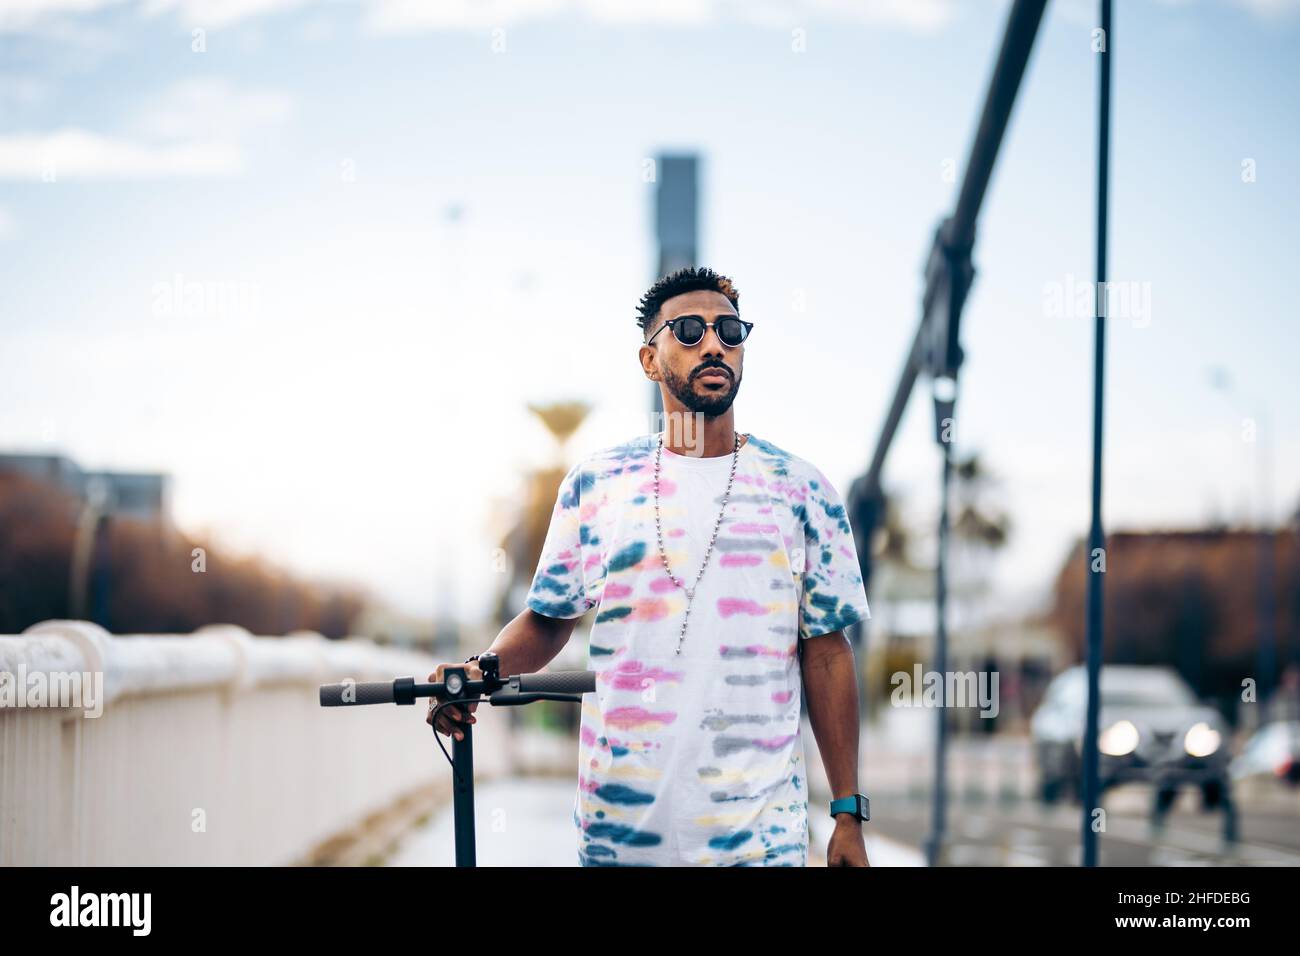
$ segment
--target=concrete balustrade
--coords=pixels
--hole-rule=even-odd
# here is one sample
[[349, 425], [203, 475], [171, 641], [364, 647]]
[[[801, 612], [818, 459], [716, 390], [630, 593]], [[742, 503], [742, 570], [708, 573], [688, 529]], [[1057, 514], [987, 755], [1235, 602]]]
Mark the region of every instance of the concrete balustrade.
[[[50, 620], [17, 635], [0, 635], [0, 680], [13, 682], [7, 699], [0, 684], [0, 865], [270, 865], [291, 863], [404, 796], [431, 784], [449, 786], [450, 769], [423, 720], [427, 705], [320, 708], [318, 685], [347, 679], [380, 681], [407, 674], [423, 680], [436, 663], [431, 657], [355, 639], [332, 642], [312, 633], [258, 638], [235, 626], [209, 626], [189, 635], [114, 636], [87, 622]], [[90, 717], [83, 706], [18, 706], [14, 698], [43, 680], [51, 685], [82, 673], [103, 675], [102, 714]], [[505, 719], [487, 720], [475, 724], [476, 777], [488, 778], [503, 770]]]

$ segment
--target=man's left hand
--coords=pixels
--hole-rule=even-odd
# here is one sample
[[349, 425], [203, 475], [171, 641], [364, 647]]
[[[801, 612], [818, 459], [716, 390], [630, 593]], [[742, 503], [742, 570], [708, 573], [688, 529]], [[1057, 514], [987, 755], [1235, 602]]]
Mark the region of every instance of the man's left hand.
[[861, 822], [850, 814], [840, 814], [835, 817], [835, 828], [828, 844], [826, 856], [828, 867], [870, 867], [867, 856]]

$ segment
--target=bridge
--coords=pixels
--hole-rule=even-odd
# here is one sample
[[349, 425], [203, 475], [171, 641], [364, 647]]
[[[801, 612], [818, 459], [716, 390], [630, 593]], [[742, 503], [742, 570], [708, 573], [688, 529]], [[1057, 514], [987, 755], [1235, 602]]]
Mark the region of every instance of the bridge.
[[[318, 694], [320, 683], [427, 675], [435, 663], [429, 656], [357, 639], [332, 641], [310, 633], [261, 638], [235, 626], [209, 626], [187, 635], [111, 635], [93, 623], [49, 620], [18, 634], [0, 636], [0, 691], [0, 865], [280, 865], [328, 860], [331, 847], [407, 802], [436, 801], [451, 782], [428, 730], [414, 708], [321, 709]], [[481, 723], [478, 776], [487, 780], [503, 771], [506, 751], [493, 738], [503, 733], [504, 720]]]

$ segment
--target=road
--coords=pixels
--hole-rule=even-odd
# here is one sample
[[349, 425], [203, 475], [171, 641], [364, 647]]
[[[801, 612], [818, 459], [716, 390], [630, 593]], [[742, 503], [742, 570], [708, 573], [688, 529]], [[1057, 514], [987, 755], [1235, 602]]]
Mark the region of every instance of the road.
[[[1037, 866], [1079, 865], [1081, 812], [1077, 804], [1044, 806], [1035, 799], [1035, 775], [1029, 741], [1024, 737], [999, 736], [986, 738], [958, 737], [951, 742], [948, 765], [948, 822], [945, 861], [948, 865]], [[1150, 811], [1152, 795], [1148, 787], [1132, 784], [1108, 790], [1101, 801], [1106, 814], [1099, 842], [1099, 863], [1110, 866], [1247, 865], [1300, 865], [1300, 792], [1277, 788], [1260, 793], [1238, 792], [1238, 841], [1232, 845], [1222, 840], [1223, 814], [1201, 811], [1194, 792], [1184, 790], [1161, 830], [1152, 825]], [[864, 729], [862, 775], [872, 799], [873, 825], [890, 838], [907, 845], [922, 847], [930, 835], [932, 753], [923, 733], [933, 714], [923, 716], [896, 714], [889, 726]]]
[[[1147, 811], [1149, 795], [1135, 787], [1106, 795], [1106, 831], [1099, 834], [1099, 859], [1102, 866], [1165, 866], [1300, 865], [1300, 817], [1295, 814], [1258, 814], [1244, 807], [1240, 819], [1241, 839], [1233, 846], [1222, 841], [1220, 816], [1182, 807], [1173, 810], [1161, 831], [1151, 825]], [[947, 865], [1003, 866], [1078, 866], [1081, 816], [1078, 807], [1042, 807], [1028, 800], [1009, 804], [996, 801], [970, 802], [959, 798], [950, 803], [945, 859]], [[873, 798], [874, 825], [897, 842], [920, 846], [930, 832], [930, 805], [928, 796], [887, 795]]]

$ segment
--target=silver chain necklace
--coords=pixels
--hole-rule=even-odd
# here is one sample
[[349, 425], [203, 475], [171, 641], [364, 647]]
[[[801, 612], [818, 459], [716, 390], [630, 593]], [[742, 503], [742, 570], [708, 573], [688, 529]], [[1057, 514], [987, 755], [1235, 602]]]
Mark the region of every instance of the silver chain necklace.
[[741, 434], [736, 432], [731, 469], [721, 508], [699, 571], [693, 584], [689, 588], [672, 574], [664, 546], [659, 500], [659, 481], [664, 434], [660, 433], [656, 453], [654, 483], [655, 507], [655, 516], [659, 550], [666, 572], [671, 580], [686, 593], [687, 603], [677, 645], [676, 654], [680, 652], [689, 621], [689, 616], [696, 589], [707, 565], [718, 535], [736, 472]]

